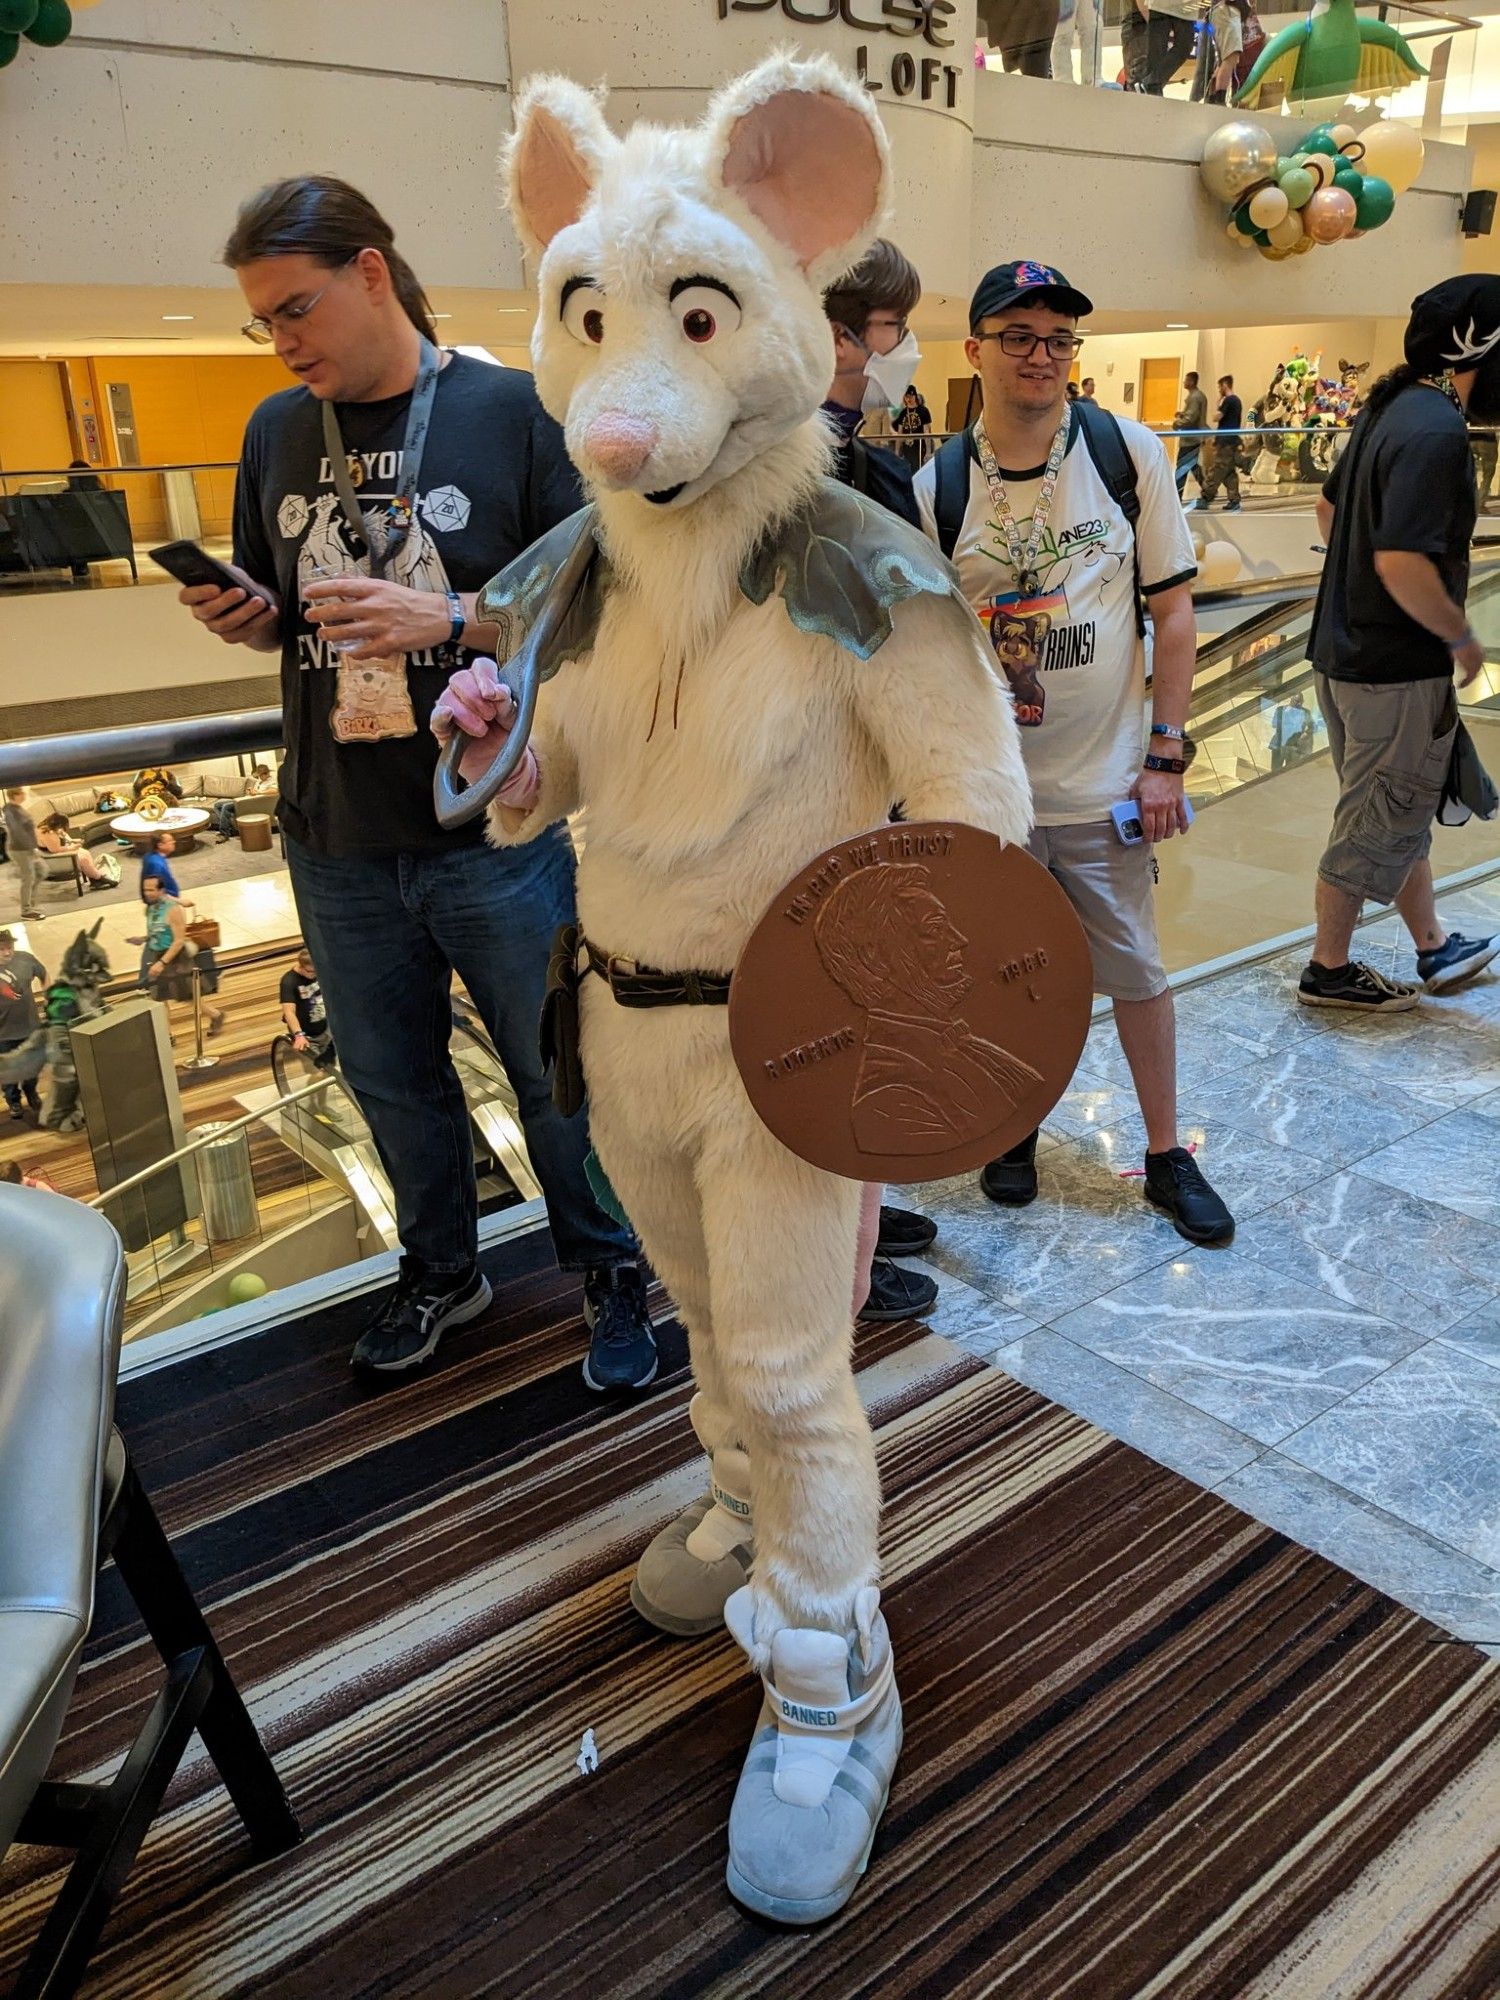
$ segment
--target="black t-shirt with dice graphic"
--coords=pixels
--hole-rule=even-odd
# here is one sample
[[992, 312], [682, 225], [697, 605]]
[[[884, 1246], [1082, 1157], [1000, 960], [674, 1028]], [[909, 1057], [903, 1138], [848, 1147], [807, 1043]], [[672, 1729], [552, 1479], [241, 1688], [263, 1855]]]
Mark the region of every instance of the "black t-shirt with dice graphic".
[[294, 1007], [301, 1032], [311, 1039], [317, 1039], [327, 1031], [326, 1011], [320, 981], [316, 975], [308, 976], [293, 967], [283, 974], [279, 987], [279, 999], [283, 1006], [290, 1005]]
[[[345, 661], [304, 617], [303, 587], [315, 578], [368, 571], [368, 560], [354, 554], [325, 454], [320, 402], [296, 386], [266, 399], [249, 419], [240, 466], [234, 518], [235, 561], [254, 579], [275, 589], [282, 603], [282, 686], [286, 756], [281, 772], [282, 821], [291, 838], [326, 854], [363, 855], [438, 851], [482, 839], [482, 825], [444, 834], [434, 816], [430, 786], [437, 753], [427, 719], [450, 674], [472, 656], [448, 644], [374, 664]], [[418, 483], [413, 525], [386, 570], [390, 580], [437, 593], [476, 591], [530, 544], [583, 502], [558, 426], [542, 410], [529, 374], [454, 354], [440, 371]], [[410, 394], [336, 408], [369, 537], [379, 545], [397, 489]]]

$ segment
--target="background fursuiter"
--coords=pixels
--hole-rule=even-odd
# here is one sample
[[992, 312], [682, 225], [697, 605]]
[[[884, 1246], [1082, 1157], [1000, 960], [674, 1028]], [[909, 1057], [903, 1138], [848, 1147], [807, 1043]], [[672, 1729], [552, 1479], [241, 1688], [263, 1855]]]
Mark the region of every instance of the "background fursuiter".
[[[529, 810], [493, 808], [491, 838], [523, 841], [580, 806], [589, 816], [577, 890], [582, 928], [600, 950], [669, 970], [729, 971], [769, 901], [813, 853], [882, 824], [899, 798], [912, 818], [960, 819], [1018, 841], [1029, 827], [1029, 799], [1011, 708], [974, 615], [944, 588], [891, 604], [890, 635], [864, 661], [826, 632], [801, 629], [775, 591], [754, 602], [740, 580], [756, 549], [822, 508], [829, 441], [818, 414], [834, 360], [821, 289], [857, 260], [882, 223], [888, 184], [887, 144], [867, 97], [832, 64], [777, 56], [717, 94], [697, 130], [608, 132], [598, 98], [561, 78], [542, 79], [521, 92], [506, 172], [515, 222], [541, 268], [533, 354], [538, 388], [589, 488], [609, 569], [593, 637], [541, 688], [533, 737], [539, 788]], [[583, 1052], [597, 1152], [687, 1327], [698, 1390], [693, 1418], [711, 1458], [743, 1446], [749, 1461], [755, 1543], [751, 1585], [728, 1598], [726, 1620], [768, 1682], [767, 1709], [731, 1815], [729, 1883], [741, 1900], [784, 1921], [811, 1922], [841, 1906], [859, 1878], [900, 1746], [900, 1706], [877, 1588], [879, 1493], [873, 1447], [849, 1368], [859, 1187], [799, 1162], [759, 1123], [734, 1066], [723, 1008], [625, 1009], [593, 978], [581, 992]], [[916, 539], [910, 559], [932, 570], [933, 551]], [[891, 520], [891, 551], [914, 532]]]

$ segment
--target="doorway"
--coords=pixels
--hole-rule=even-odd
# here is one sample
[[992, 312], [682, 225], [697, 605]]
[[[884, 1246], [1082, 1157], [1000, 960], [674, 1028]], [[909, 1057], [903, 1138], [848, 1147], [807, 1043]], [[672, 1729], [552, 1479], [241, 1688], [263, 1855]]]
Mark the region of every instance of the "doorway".
[[1137, 417], [1140, 422], [1154, 428], [1170, 428], [1178, 406], [1180, 362], [1177, 357], [1143, 359], [1140, 366]]

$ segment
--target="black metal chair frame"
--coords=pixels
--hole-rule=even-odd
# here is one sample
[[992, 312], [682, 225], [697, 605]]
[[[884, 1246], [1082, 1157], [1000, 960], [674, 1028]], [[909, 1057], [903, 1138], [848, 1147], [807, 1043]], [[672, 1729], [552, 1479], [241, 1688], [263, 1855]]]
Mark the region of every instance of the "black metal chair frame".
[[111, 1556], [169, 1671], [144, 1726], [112, 1781], [95, 1785], [43, 1780], [15, 1836], [22, 1842], [75, 1849], [76, 1859], [18, 1978], [13, 2000], [63, 2000], [74, 1993], [109, 1914], [196, 1728], [248, 1830], [255, 1859], [282, 1853], [301, 1841], [301, 1829], [262, 1741], [126, 1452], [122, 1478], [106, 1495], [97, 1548], [100, 1568]]

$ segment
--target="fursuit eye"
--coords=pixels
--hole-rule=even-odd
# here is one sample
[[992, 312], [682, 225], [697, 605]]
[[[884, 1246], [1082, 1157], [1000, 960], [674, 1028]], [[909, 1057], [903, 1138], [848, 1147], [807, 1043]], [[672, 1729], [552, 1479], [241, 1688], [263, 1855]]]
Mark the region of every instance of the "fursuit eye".
[[561, 317], [565, 328], [577, 341], [598, 345], [602, 340], [604, 331], [604, 295], [597, 287], [580, 285], [571, 292], [562, 308]]
[[707, 286], [690, 286], [681, 291], [672, 304], [685, 338], [696, 344], [706, 344], [737, 329], [741, 319], [739, 307], [723, 291]]

